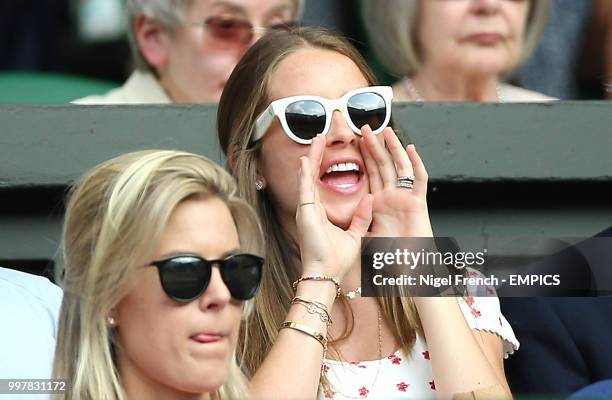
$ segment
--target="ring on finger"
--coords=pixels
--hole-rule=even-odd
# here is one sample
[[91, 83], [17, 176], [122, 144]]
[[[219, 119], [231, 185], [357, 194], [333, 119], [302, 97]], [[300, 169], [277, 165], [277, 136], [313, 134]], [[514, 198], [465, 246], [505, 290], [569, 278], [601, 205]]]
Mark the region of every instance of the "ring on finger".
[[313, 200], [312, 202], [308, 202], [300, 203], [299, 206], [300, 207], [307, 205], [311, 205], [310, 204], [314, 205], [315, 203]]
[[397, 182], [396, 187], [406, 188], [409, 189], [413, 189], [414, 183], [414, 179], [415, 179], [414, 175], [410, 175], [412, 176], [400, 176], [397, 178]]
[[416, 179], [414, 175], [409, 175], [405, 176], [398, 176], [398, 182], [401, 181], [405, 181], [409, 182], [414, 183], [415, 179]]
[[412, 190], [414, 186], [412, 181], [405, 180], [401, 181], [399, 179], [395, 187], [402, 188]]

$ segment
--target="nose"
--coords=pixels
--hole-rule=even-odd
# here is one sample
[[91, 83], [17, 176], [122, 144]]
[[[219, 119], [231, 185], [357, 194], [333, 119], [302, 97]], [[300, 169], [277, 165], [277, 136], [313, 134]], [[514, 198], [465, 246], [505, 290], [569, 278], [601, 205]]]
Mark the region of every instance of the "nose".
[[343, 115], [339, 110], [335, 110], [332, 116], [331, 124], [330, 129], [327, 135], [327, 142], [328, 146], [339, 146], [343, 147], [351, 143], [356, 140], [355, 134], [348, 124]]
[[473, 12], [486, 15], [493, 14], [499, 11], [500, 4], [502, 0], [472, 0]]
[[227, 304], [230, 301], [231, 297], [229, 290], [223, 281], [218, 266], [212, 266], [211, 279], [208, 286], [202, 296], [200, 297], [199, 302], [200, 307], [203, 311], [222, 310]]

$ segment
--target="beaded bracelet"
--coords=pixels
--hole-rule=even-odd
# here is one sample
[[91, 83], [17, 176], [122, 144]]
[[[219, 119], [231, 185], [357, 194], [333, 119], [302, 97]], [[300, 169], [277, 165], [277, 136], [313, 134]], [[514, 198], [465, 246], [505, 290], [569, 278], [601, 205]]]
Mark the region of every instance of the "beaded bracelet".
[[326, 323], [328, 327], [333, 323], [327, 308], [325, 304], [315, 301], [308, 300], [297, 296], [292, 299], [291, 304], [299, 304], [305, 307], [309, 314], [315, 314], [319, 315], [321, 321]]
[[341, 294], [341, 289], [340, 285], [338, 281], [335, 277], [324, 275], [313, 275], [309, 276], [304, 276], [293, 282], [292, 287], [295, 292], [298, 284], [304, 281], [329, 281], [335, 284], [336, 290], [336, 298], [340, 298]]
[[308, 326], [291, 321], [286, 321], [281, 325], [280, 329], [284, 329], [286, 328], [296, 330], [301, 332], [313, 338], [319, 342], [322, 346], [325, 353], [327, 350], [327, 340], [324, 334]]

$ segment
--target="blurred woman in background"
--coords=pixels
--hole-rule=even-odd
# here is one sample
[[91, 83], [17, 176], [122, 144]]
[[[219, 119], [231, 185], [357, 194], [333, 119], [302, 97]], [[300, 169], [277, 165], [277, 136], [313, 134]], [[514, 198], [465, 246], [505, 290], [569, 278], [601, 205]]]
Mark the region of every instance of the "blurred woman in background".
[[401, 79], [394, 85], [395, 101], [483, 101], [496, 102], [549, 101], [553, 98], [501, 82], [535, 47], [546, 22], [550, 0], [445, 0], [435, 1], [413, 0], [362, 0], [363, 19], [374, 51], [384, 66]]
[[304, 0], [234, 0], [228, 1], [200, 0], [127, 0], [128, 18], [128, 35], [136, 69], [123, 86], [102, 96], [89, 96], [74, 102], [80, 104], [145, 103], [218, 103], [225, 83], [243, 53], [269, 29], [286, 29], [295, 24], [302, 14]]

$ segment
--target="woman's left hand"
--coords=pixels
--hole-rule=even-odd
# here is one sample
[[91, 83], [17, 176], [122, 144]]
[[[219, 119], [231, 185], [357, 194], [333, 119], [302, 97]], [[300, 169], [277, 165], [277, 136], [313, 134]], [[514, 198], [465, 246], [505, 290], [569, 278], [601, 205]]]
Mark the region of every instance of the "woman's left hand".
[[[369, 178], [370, 190], [373, 196], [373, 220], [369, 236], [382, 237], [429, 237], [433, 236], [426, 199], [428, 176], [423, 163], [414, 146], [410, 144], [405, 149], [392, 129], [388, 127], [382, 132], [387, 148], [379, 141], [367, 124], [362, 129], [362, 138], [360, 142], [360, 147]], [[398, 178], [414, 176], [413, 189], [398, 186]]]

